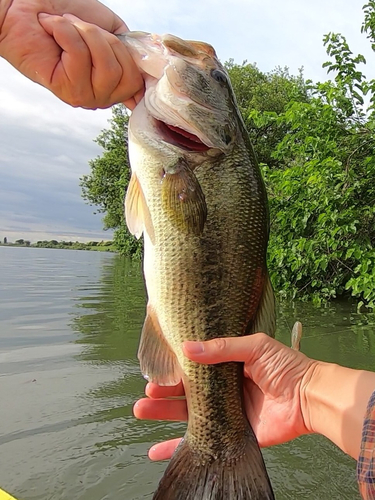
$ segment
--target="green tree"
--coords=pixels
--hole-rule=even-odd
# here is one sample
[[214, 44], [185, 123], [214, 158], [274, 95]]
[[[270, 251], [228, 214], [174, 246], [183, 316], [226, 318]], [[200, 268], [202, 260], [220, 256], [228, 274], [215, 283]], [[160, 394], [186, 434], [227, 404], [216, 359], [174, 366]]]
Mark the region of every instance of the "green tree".
[[[316, 302], [342, 295], [348, 291], [371, 308], [375, 308], [375, 160], [374, 155], [375, 139], [374, 80], [367, 80], [359, 67], [366, 62], [362, 55], [354, 56], [345, 38], [339, 34], [330, 33], [323, 39], [330, 59], [324, 66], [336, 74], [334, 80], [314, 85], [310, 82], [308, 87], [309, 97], [307, 102], [290, 101], [285, 112], [275, 116], [252, 112], [253, 119], [263, 127], [267, 122], [287, 125], [292, 131], [284, 136], [272, 153], [272, 157], [278, 162], [279, 168], [275, 169], [267, 165], [262, 165], [270, 196], [272, 221], [269, 254], [272, 278], [276, 288], [282, 295], [302, 298], [313, 297]], [[375, 49], [374, 33], [370, 28], [375, 17], [374, 1], [365, 6], [365, 21], [362, 30], [367, 33]], [[370, 103], [368, 109], [363, 108], [366, 100]]]
[[103, 221], [104, 229], [115, 229], [113, 240], [114, 247], [121, 253], [128, 255], [137, 255], [141, 253], [142, 244], [129, 234], [124, 219], [124, 202], [125, 192], [130, 179], [130, 172], [128, 160], [127, 141], [127, 135], [128, 117], [125, 106], [120, 104], [112, 107], [112, 117], [109, 121], [110, 128], [103, 130], [95, 141], [103, 150], [102, 155], [90, 161], [91, 172], [81, 178], [81, 186], [84, 199], [90, 204], [98, 207], [98, 212], [104, 214]]
[[277, 68], [273, 71], [266, 73], [259, 70], [257, 66], [246, 61], [242, 65], [236, 64], [231, 60], [225, 64], [230, 77], [234, 92], [235, 92], [238, 106], [244, 121], [259, 162], [264, 163], [271, 167], [277, 166], [278, 162], [272, 155], [274, 149], [282, 138], [290, 131], [290, 126], [273, 119], [262, 119], [267, 117], [274, 118], [284, 112], [288, 104], [292, 100], [299, 102], [306, 102], [309, 97], [301, 69], [298, 76], [290, 75], [288, 68]]

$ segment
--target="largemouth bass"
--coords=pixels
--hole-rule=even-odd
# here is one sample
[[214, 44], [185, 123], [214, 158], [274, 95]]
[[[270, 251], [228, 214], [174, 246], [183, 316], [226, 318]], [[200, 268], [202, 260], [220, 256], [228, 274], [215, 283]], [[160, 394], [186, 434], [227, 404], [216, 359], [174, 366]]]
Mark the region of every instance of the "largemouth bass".
[[274, 296], [267, 272], [266, 259], [269, 225], [266, 192], [252, 147], [239, 112], [228, 75], [211, 46], [201, 42], [185, 41], [171, 35], [160, 36], [143, 33], [134, 33], [121, 36], [145, 78], [145, 96], [132, 113], [129, 124], [129, 152], [132, 174], [125, 201], [126, 220], [130, 231], [137, 236], [144, 235], [144, 272], [148, 296], [147, 316], [143, 327], [138, 355], [142, 372], [147, 380], [163, 385], [175, 385], [182, 379], [185, 389], [189, 415], [186, 435], [173, 456], [154, 496], [154, 500], [262, 500], [274, 498], [259, 446], [244, 412], [243, 403], [243, 365], [236, 362], [209, 366], [190, 362], [182, 353], [182, 342], [186, 340], [206, 340], [218, 337], [240, 336], [257, 331], [273, 334], [275, 327]]

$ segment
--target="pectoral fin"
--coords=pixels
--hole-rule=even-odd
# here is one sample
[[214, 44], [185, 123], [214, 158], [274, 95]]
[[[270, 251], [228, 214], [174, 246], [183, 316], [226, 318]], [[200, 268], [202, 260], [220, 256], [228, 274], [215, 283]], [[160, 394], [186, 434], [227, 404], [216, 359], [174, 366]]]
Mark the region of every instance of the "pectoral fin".
[[138, 353], [138, 357], [140, 361], [141, 372], [148, 381], [156, 383], [163, 386], [177, 385], [181, 379], [178, 362], [176, 356], [167, 342], [161, 329], [156, 313], [150, 305], [147, 308], [147, 315], [143, 326]]
[[263, 332], [274, 338], [276, 325], [276, 307], [274, 294], [271, 282], [267, 273], [265, 280], [261, 299], [254, 319], [249, 324], [246, 333], [250, 334], [258, 332]]
[[167, 216], [177, 229], [183, 232], [199, 235], [203, 232], [204, 227], [207, 217], [207, 207], [202, 189], [195, 175], [182, 159], [179, 164], [169, 171], [173, 173], [166, 172], [162, 180], [162, 206]]
[[143, 192], [136, 174], [133, 172], [130, 180], [125, 199], [125, 216], [127, 225], [130, 233], [134, 235], [138, 239], [140, 238], [144, 230], [146, 229], [152, 241], [154, 238], [154, 232], [150, 214]]

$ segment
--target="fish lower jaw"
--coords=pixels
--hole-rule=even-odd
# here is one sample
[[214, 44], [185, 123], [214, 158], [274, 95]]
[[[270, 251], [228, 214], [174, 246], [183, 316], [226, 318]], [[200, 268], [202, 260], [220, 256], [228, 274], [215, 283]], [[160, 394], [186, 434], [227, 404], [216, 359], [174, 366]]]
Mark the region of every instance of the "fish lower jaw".
[[200, 140], [197, 136], [179, 127], [171, 125], [158, 119], [154, 118], [157, 128], [162, 137], [165, 141], [182, 149], [186, 151], [193, 152], [208, 152], [211, 148]]

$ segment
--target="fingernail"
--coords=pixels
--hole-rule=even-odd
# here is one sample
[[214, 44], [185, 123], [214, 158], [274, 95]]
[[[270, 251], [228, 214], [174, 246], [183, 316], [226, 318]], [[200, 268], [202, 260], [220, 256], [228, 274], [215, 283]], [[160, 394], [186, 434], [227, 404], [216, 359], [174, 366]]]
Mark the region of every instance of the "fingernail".
[[51, 15], [46, 13], [38, 13], [38, 18], [44, 19], [45, 18], [51, 17]]
[[200, 354], [204, 352], [204, 347], [203, 343], [199, 342], [189, 341], [185, 341], [187, 342], [184, 342], [184, 350], [190, 354]]

